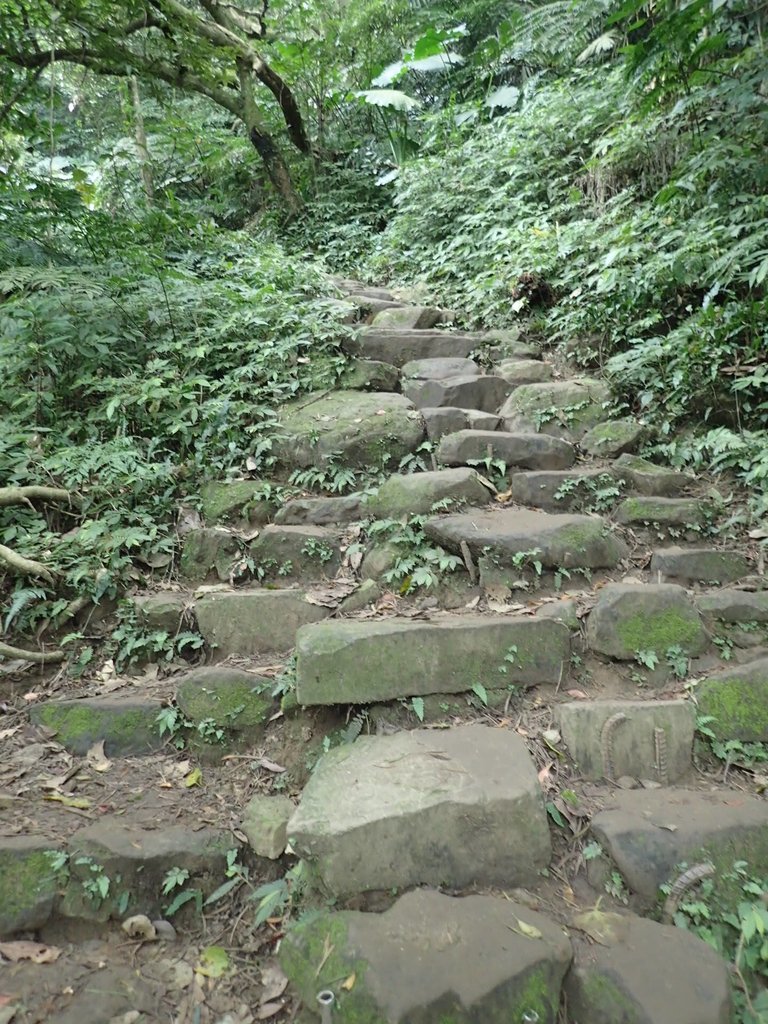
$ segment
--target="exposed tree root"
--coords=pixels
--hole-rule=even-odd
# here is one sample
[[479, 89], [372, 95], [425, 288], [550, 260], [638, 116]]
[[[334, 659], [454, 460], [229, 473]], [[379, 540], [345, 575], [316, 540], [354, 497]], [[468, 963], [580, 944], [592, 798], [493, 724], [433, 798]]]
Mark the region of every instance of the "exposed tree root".
[[12, 646], [0, 641], [0, 657], [10, 659], [18, 659], [41, 665], [48, 664], [59, 663], [65, 660], [66, 656], [65, 651], [57, 650], [35, 652], [26, 650]]
[[54, 584], [54, 575], [42, 563], [23, 557], [11, 549], [1, 544], [0, 545], [0, 563], [5, 563], [9, 568], [13, 569], [23, 575], [40, 577], [50, 584]]
[[33, 501], [38, 500], [53, 502], [70, 502], [73, 498], [68, 490], [42, 486], [24, 486], [22, 487], [0, 487], [0, 507], [22, 504], [32, 504]]

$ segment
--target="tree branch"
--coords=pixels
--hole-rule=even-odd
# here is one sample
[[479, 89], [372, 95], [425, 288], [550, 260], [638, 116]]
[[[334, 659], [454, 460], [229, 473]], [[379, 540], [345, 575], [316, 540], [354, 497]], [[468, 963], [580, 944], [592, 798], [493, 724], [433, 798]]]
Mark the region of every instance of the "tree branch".
[[66, 656], [65, 652], [58, 650], [52, 650], [48, 652], [35, 652], [29, 651], [6, 644], [0, 641], [0, 657], [11, 659], [19, 659], [41, 665], [55, 663], [59, 663], [65, 660]]
[[37, 576], [43, 579], [51, 585], [54, 585], [55, 581], [51, 572], [41, 563], [31, 559], [26, 558], [4, 545], [0, 544], [0, 562], [23, 575], [30, 576]]

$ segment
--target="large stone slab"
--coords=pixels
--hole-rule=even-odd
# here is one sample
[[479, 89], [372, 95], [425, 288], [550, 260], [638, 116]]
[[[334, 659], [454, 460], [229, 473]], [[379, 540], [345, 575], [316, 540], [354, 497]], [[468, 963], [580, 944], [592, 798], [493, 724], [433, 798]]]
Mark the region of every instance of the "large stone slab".
[[730, 1024], [732, 1019], [729, 975], [727, 962], [702, 940], [687, 931], [632, 915], [595, 911], [576, 918], [577, 926], [599, 928], [599, 941], [576, 947], [575, 961], [567, 977], [566, 990], [569, 1018], [580, 1024]]
[[421, 380], [440, 380], [460, 376], [479, 376], [482, 372], [480, 368], [472, 359], [460, 358], [428, 358], [410, 361], [402, 366], [402, 377], [404, 381], [408, 379]]
[[403, 392], [418, 408], [455, 407], [496, 413], [513, 387], [504, 378], [497, 376], [473, 374], [443, 378], [438, 380], [433, 379], [408, 381], [403, 383]]
[[477, 337], [471, 335], [434, 330], [392, 330], [373, 327], [367, 327], [358, 331], [353, 339], [344, 342], [343, 346], [347, 352], [370, 359], [384, 361], [400, 367], [413, 360], [432, 358], [467, 358], [478, 345]]
[[605, 417], [604, 404], [610, 400], [610, 388], [605, 382], [590, 378], [575, 378], [570, 380], [544, 383], [525, 384], [515, 389], [506, 401], [500, 411], [506, 430], [528, 432], [541, 432], [577, 442], [587, 431]]
[[286, 404], [280, 411], [280, 426], [272, 451], [284, 465], [297, 468], [322, 465], [331, 457], [350, 467], [375, 467], [397, 463], [405, 455], [415, 450], [425, 437], [425, 427], [422, 419], [409, 400], [399, 394], [341, 391], [305, 397]]
[[148, 631], [165, 631], [171, 638], [180, 632], [194, 627], [193, 603], [189, 595], [178, 591], [162, 591], [155, 593], [135, 596], [129, 600], [135, 610], [137, 622]]
[[662, 662], [668, 649], [679, 647], [688, 655], [700, 654], [708, 647], [709, 641], [700, 616], [691, 598], [682, 587], [672, 584], [634, 584], [614, 583], [603, 587], [587, 623], [587, 643], [592, 650], [619, 660], [634, 660], [638, 652], [654, 652]]
[[396, 619], [332, 621], [302, 628], [297, 635], [297, 699], [304, 705], [356, 704], [431, 693], [457, 693], [470, 690], [476, 682], [488, 687], [511, 684], [532, 685], [557, 682], [570, 655], [570, 633], [565, 625], [552, 621], [498, 616], [460, 615], [423, 622]]
[[696, 603], [699, 610], [705, 618], [731, 622], [768, 622], [768, 590], [753, 592], [732, 588], [697, 595]]
[[263, 480], [224, 480], [208, 482], [201, 487], [201, 510], [204, 520], [210, 525], [230, 520], [245, 519], [252, 523], [265, 523], [269, 519], [275, 504], [268, 499], [269, 491]]
[[720, 740], [739, 740], [745, 742], [768, 742], [768, 658], [760, 658], [743, 665], [729, 667], [700, 681], [695, 691], [700, 714], [713, 718], [706, 726]]
[[377, 493], [366, 500], [365, 510], [379, 518], [396, 517], [429, 513], [436, 503], [448, 499], [453, 503], [465, 505], [469, 504], [480, 505], [490, 500], [491, 492], [481, 481], [478, 472], [467, 467], [461, 467], [428, 472], [409, 474], [397, 474], [390, 477], [382, 484]]
[[677, 497], [694, 482], [692, 477], [667, 467], [657, 465], [636, 455], [625, 453], [615, 460], [614, 466], [618, 474], [627, 479], [636, 493], [650, 496]]
[[108, 756], [148, 755], [165, 745], [157, 727], [156, 720], [162, 705], [162, 700], [124, 695], [106, 697], [88, 697], [72, 700], [51, 700], [32, 705], [29, 710], [32, 721], [55, 731], [57, 741], [69, 751], [84, 756], [95, 743], [103, 741]]
[[288, 833], [298, 855], [308, 860], [329, 892], [338, 896], [369, 891], [423, 885], [442, 885], [457, 889], [473, 885], [531, 885], [549, 861], [551, 846], [543, 799], [533, 763], [522, 739], [510, 731], [468, 725], [442, 731], [418, 730], [377, 737], [360, 737], [355, 743], [336, 748], [321, 758], [302, 794], [299, 808], [289, 823]]
[[[318, 989], [329, 988], [337, 993], [336, 1011], [339, 1020], [367, 1024], [470, 1024], [535, 1020], [543, 1024], [555, 1024], [561, 985], [571, 957], [571, 944], [561, 928], [543, 915], [507, 899], [479, 894], [458, 898], [423, 889], [405, 894], [384, 914], [352, 912], [324, 913], [292, 928], [281, 945], [280, 958], [283, 968], [307, 1006], [315, 1002]], [[332, 950], [318, 972], [316, 950], [325, 946]], [[337, 979], [355, 976], [356, 984], [348, 991], [339, 988]], [[535, 930], [535, 941], [524, 934], [521, 923]]]
[[504, 359], [494, 367], [494, 373], [503, 378], [512, 385], [516, 387], [526, 384], [541, 383], [551, 380], [553, 373], [553, 364], [543, 362], [538, 359]]
[[275, 513], [274, 520], [275, 525], [295, 525], [340, 526], [364, 518], [361, 509], [361, 494], [333, 497], [302, 498], [290, 499]]
[[293, 648], [297, 630], [303, 625], [321, 620], [330, 613], [330, 609], [307, 602], [304, 592], [293, 590], [252, 590], [209, 594], [196, 602], [196, 609], [200, 632], [212, 650], [213, 660], [221, 660], [233, 654], [248, 656], [270, 652], [284, 652]]
[[499, 424], [499, 417], [495, 414], [483, 412], [479, 410], [470, 410], [454, 407], [440, 407], [436, 408], [424, 408], [420, 410], [425, 422], [428, 437], [430, 441], [437, 442], [445, 435], [464, 430], [476, 430], [495, 431]]
[[184, 535], [179, 563], [180, 575], [185, 579], [197, 582], [203, 582], [217, 577], [221, 582], [229, 579], [233, 566], [239, 557], [240, 547], [238, 539], [230, 530], [218, 527], [211, 528], [194, 528]]
[[712, 548], [684, 548], [677, 546], [655, 549], [651, 561], [651, 572], [658, 573], [661, 578], [676, 579], [686, 582], [730, 583], [749, 574], [749, 564], [744, 552], [733, 550], [720, 550]]
[[629, 418], [621, 419], [602, 422], [593, 427], [581, 438], [580, 445], [581, 449], [594, 457], [611, 458], [627, 453], [632, 453], [642, 444], [648, 435], [648, 428], [643, 424]]
[[263, 732], [263, 726], [273, 706], [273, 701], [270, 694], [274, 684], [272, 680], [241, 669], [205, 666], [193, 669], [178, 681], [176, 699], [179, 709], [187, 720], [194, 726], [206, 721], [214, 722], [217, 727], [223, 730], [227, 738], [243, 737], [256, 740]]
[[53, 840], [28, 836], [0, 836], [0, 939], [6, 939], [21, 931], [33, 930], [42, 926], [51, 916], [60, 884], [52, 865], [51, 854], [56, 852], [56, 844]]
[[438, 324], [450, 324], [455, 317], [450, 311], [424, 306], [403, 306], [398, 308], [392, 307], [380, 312], [374, 317], [373, 324], [374, 328], [397, 329], [408, 330], [433, 328]]
[[503, 564], [511, 565], [516, 555], [537, 551], [536, 557], [545, 568], [614, 568], [628, 552], [621, 540], [609, 532], [606, 524], [600, 517], [573, 515], [552, 515], [542, 512], [514, 509], [489, 510], [476, 510], [429, 519], [424, 526], [426, 534], [451, 550], [460, 552], [462, 542], [467, 544], [472, 554], [481, 555], [488, 552]]
[[666, 785], [676, 782], [687, 775], [690, 770], [696, 716], [693, 703], [682, 700], [660, 701], [615, 700], [572, 701], [555, 707], [555, 714], [564, 740], [582, 776], [589, 779], [607, 778], [614, 780], [626, 775]]
[[339, 568], [341, 560], [339, 548], [340, 534], [329, 527], [306, 525], [275, 525], [266, 526], [249, 546], [250, 554], [254, 564], [254, 571], [259, 579], [290, 578], [294, 579], [315, 580], [333, 576]]
[[575, 451], [571, 445], [562, 440], [535, 433], [525, 434], [521, 433], [515, 434], [502, 431], [478, 430], [462, 430], [442, 437], [437, 452], [438, 461], [446, 465], [461, 465], [489, 458], [503, 461], [509, 467], [515, 466], [525, 469], [565, 469], [571, 466], [575, 460]]
[[656, 524], [662, 527], [687, 527], [695, 531], [706, 523], [709, 506], [695, 498], [670, 498], [638, 496], [626, 498], [617, 508], [615, 514], [616, 521], [622, 525], [641, 526], [648, 524]]
[[400, 374], [398, 368], [390, 364], [375, 360], [357, 358], [351, 360], [344, 369], [339, 379], [337, 387], [343, 390], [386, 392], [393, 392], [397, 390], [400, 379]]
[[531, 471], [512, 474], [510, 482], [513, 500], [517, 503], [555, 512], [565, 512], [590, 506], [604, 509], [614, 502], [619, 492], [617, 481], [609, 469], [575, 467], [569, 470], [553, 471]]
[[731, 872], [735, 861], [747, 861], [752, 873], [758, 875], [768, 870], [768, 802], [740, 791], [736, 799], [732, 791], [705, 792], [671, 788], [654, 790], [618, 790], [612, 793], [605, 808], [593, 817], [591, 827], [594, 836], [614, 861], [632, 890], [648, 900], [654, 900], [661, 885], [678, 877], [677, 866], [684, 862], [691, 865], [710, 859], [724, 872]]
[[[69, 842], [69, 881], [59, 909], [64, 916], [100, 921], [142, 913], [153, 916], [162, 916], [163, 907], [173, 899], [163, 894], [163, 881], [170, 870], [185, 869], [189, 874], [189, 888], [199, 888], [206, 897], [219, 885], [227, 867], [227, 851], [238, 846], [238, 842], [227, 829], [189, 828], [169, 823], [161, 829], [150, 831], [126, 823], [116, 816], [106, 816], [76, 833]], [[93, 879], [93, 865], [98, 865], [99, 872], [111, 880], [107, 898], [94, 901], [84, 883]]]

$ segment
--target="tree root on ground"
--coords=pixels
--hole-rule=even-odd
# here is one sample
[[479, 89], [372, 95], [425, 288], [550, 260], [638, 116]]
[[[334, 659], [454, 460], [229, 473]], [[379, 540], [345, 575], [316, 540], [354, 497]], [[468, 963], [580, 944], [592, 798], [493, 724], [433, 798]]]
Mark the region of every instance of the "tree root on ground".
[[21, 504], [32, 505], [33, 500], [39, 500], [51, 502], [63, 502], [68, 503], [72, 501], [72, 496], [68, 490], [57, 488], [41, 486], [24, 486], [20, 487], [0, 487], [0, 507], [4, 507]]
[[29, 651], [6, 644], [0, 640], [0, 657], [2, 658], [23, 660], [41, 665], [59, 663], [66, 659], [66, 655], [64, 651], [54, 649], [50, 651]]
[[53, 574], [41, 563], [24, 557], [4, 545], [0, 544], [0, 563], [4, 563], [10, 568], [15, 570], [23, 575], [32, 576], [39, 576], [51, 585], [55, 583]]

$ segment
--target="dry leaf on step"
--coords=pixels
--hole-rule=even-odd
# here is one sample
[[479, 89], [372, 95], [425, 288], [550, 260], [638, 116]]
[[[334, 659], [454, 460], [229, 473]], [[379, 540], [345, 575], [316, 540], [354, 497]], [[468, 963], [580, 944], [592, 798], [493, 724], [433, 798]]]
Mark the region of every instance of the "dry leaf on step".
[[61, 950], [54, 946], [48, 946], [31, 941], [20, 940], [0, 943], [0, 954], [8, 960], [15, 962], [26, 960], [39, 964], [55, 962], [61, 954]]
[[269, 961], [264, 967], [261, 972], [261, 982], [264, 990], [261, 999], [262, 1004], [274, 1001], [282, 995], [287, 987], [288, 983], [288, 979], [278, 964], [273, 961]]
[[100, 740], [93, 744], [87, 752], [86, 757], [86, 761], [89, 767], [96, 771], [101, 773], [109, 771], [113, 765], [111, 761], [106, 757], [104, 749], [104, 740]]

